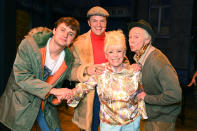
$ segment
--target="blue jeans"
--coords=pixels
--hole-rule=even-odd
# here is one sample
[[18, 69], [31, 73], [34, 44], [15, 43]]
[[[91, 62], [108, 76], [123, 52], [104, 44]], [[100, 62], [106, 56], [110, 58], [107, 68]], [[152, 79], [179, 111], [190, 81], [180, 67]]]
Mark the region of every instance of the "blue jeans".
[[99, 114], [100, 110], [100, 103], [99, 98], [97, 93], [97, 89], [95, 89], [94, 101], [93, 106], [93, 112], [92, 127], [92, 131], [98, 131], [98, 129], [100, 122]]
[[[40, 108], [38, 115], [36, 119], [38, 123], [39, 127], [40, 125], [41, 131], [51, 131], [48, 126], [44, 117], [42, 110], [42, 108]], [[55, 131], [59, 131], [58, 127], [57, 129], [56, 127]]]
[[141, 118], [139, 115], [139, 117], [134, 120], [134, 121], [126, 125], [121, 125], [123, 126], [117, 125], [112, 125], [105, 123], [101, 121], [100, 126], [100, 131], [140, 131], [140, 122]]

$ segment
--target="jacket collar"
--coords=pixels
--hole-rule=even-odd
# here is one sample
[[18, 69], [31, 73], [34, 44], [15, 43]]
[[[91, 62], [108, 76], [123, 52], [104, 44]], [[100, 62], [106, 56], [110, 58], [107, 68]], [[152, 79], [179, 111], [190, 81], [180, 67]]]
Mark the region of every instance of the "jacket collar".
[[150, 53], [155, 50], [155, 47], [154, 47], [150, 44], [147, 48], [145, 52], [137, 62], [136, 55], [135, 53], [134, 58], [134, 60], [138, 63], [142, 65], [142, 67], [143, 67], [146, 60]]

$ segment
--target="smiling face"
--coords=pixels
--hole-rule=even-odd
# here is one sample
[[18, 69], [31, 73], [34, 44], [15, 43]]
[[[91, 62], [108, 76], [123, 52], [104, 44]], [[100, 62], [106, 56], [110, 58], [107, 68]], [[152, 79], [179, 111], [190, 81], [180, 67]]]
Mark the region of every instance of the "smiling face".
[[73, 30], [68, 26], [64, 23], [62, 23], [58, 25], [56, 29], [55, 27], [53, 30], [53, 37], [54, 41], [56, 44], [57, 45], [63, 47], [69, 46], [73, 41], [76, 35], [76, 31]]
[[106, 49], [105, 54], [106, 58], [107, 58], [110, 65], [117, 70], [122, 68], [122, 65], [126, 50], [125, 52], [125, 50], [121, 44], [115, 44], [111, 45], [108, 45]]
[[129, 43], [131, 51], [137, 53], [135, 54], [139, 54], [140, 49], [144, 46], [144, 45], [149, 44], [150, 40], [150, 36], [148, 34], [144, 29], [137, 27], [132, 28], [129, 32]]
[[92, 32], [96, 35], [101, 35], [105, 32], [107, 24], [107, 20], [106, 17], [102, 16], [91, 16], [89, 20], [88, 19], [88, 23], [90, 27]]

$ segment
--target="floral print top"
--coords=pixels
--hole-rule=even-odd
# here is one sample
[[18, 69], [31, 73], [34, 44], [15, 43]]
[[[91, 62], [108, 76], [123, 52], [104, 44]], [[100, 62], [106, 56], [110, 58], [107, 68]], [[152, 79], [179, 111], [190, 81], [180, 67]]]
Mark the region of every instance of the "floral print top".
[[145, 105], [143, 100], [138, 100], [137, 98], [137, 94], [143, 90], [139, 83], [140, 83], [141, 76], [141, 72], [134, 72], [133, 69], [127, 70], [129, 69], [124, 69], [119, 72], [117, 72], [107, 63], [105, 63], [105, 69], [104, 74], [91, 76], [89, 80], [86, 82], [77, 84], [75, 89], [74, 90], [74, 100], [68, 105], [75, 107], [86, 93], [90, 90], [94, 89], [97, 84], [97, 91], [101, 105], [100, 108], [100, 119], [104, 122], [113, 125], [122, 125], [127, 124], [133, 121], [141, 114], [141, 115], [143, 119], [147, 119], [147, 115], [145, 109]]

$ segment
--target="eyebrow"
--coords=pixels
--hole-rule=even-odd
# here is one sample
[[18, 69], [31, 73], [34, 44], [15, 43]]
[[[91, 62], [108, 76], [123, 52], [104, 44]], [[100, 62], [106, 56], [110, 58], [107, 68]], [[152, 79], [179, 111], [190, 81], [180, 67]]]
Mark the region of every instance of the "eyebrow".
[[63, 26], [60, 28], [67, 30], [69, 27], [70, 31], [67, 32], [69, 33], [75, 33], [76, 31], [72, 29], [68, 26]]
[[99, 21], [97, 19], [93, 18], [90, 20], [94, 20]]
[[90, 20], [103, 21], [106, 19], [99, 19], [99, 20], [95, 18], [91, 18]]

